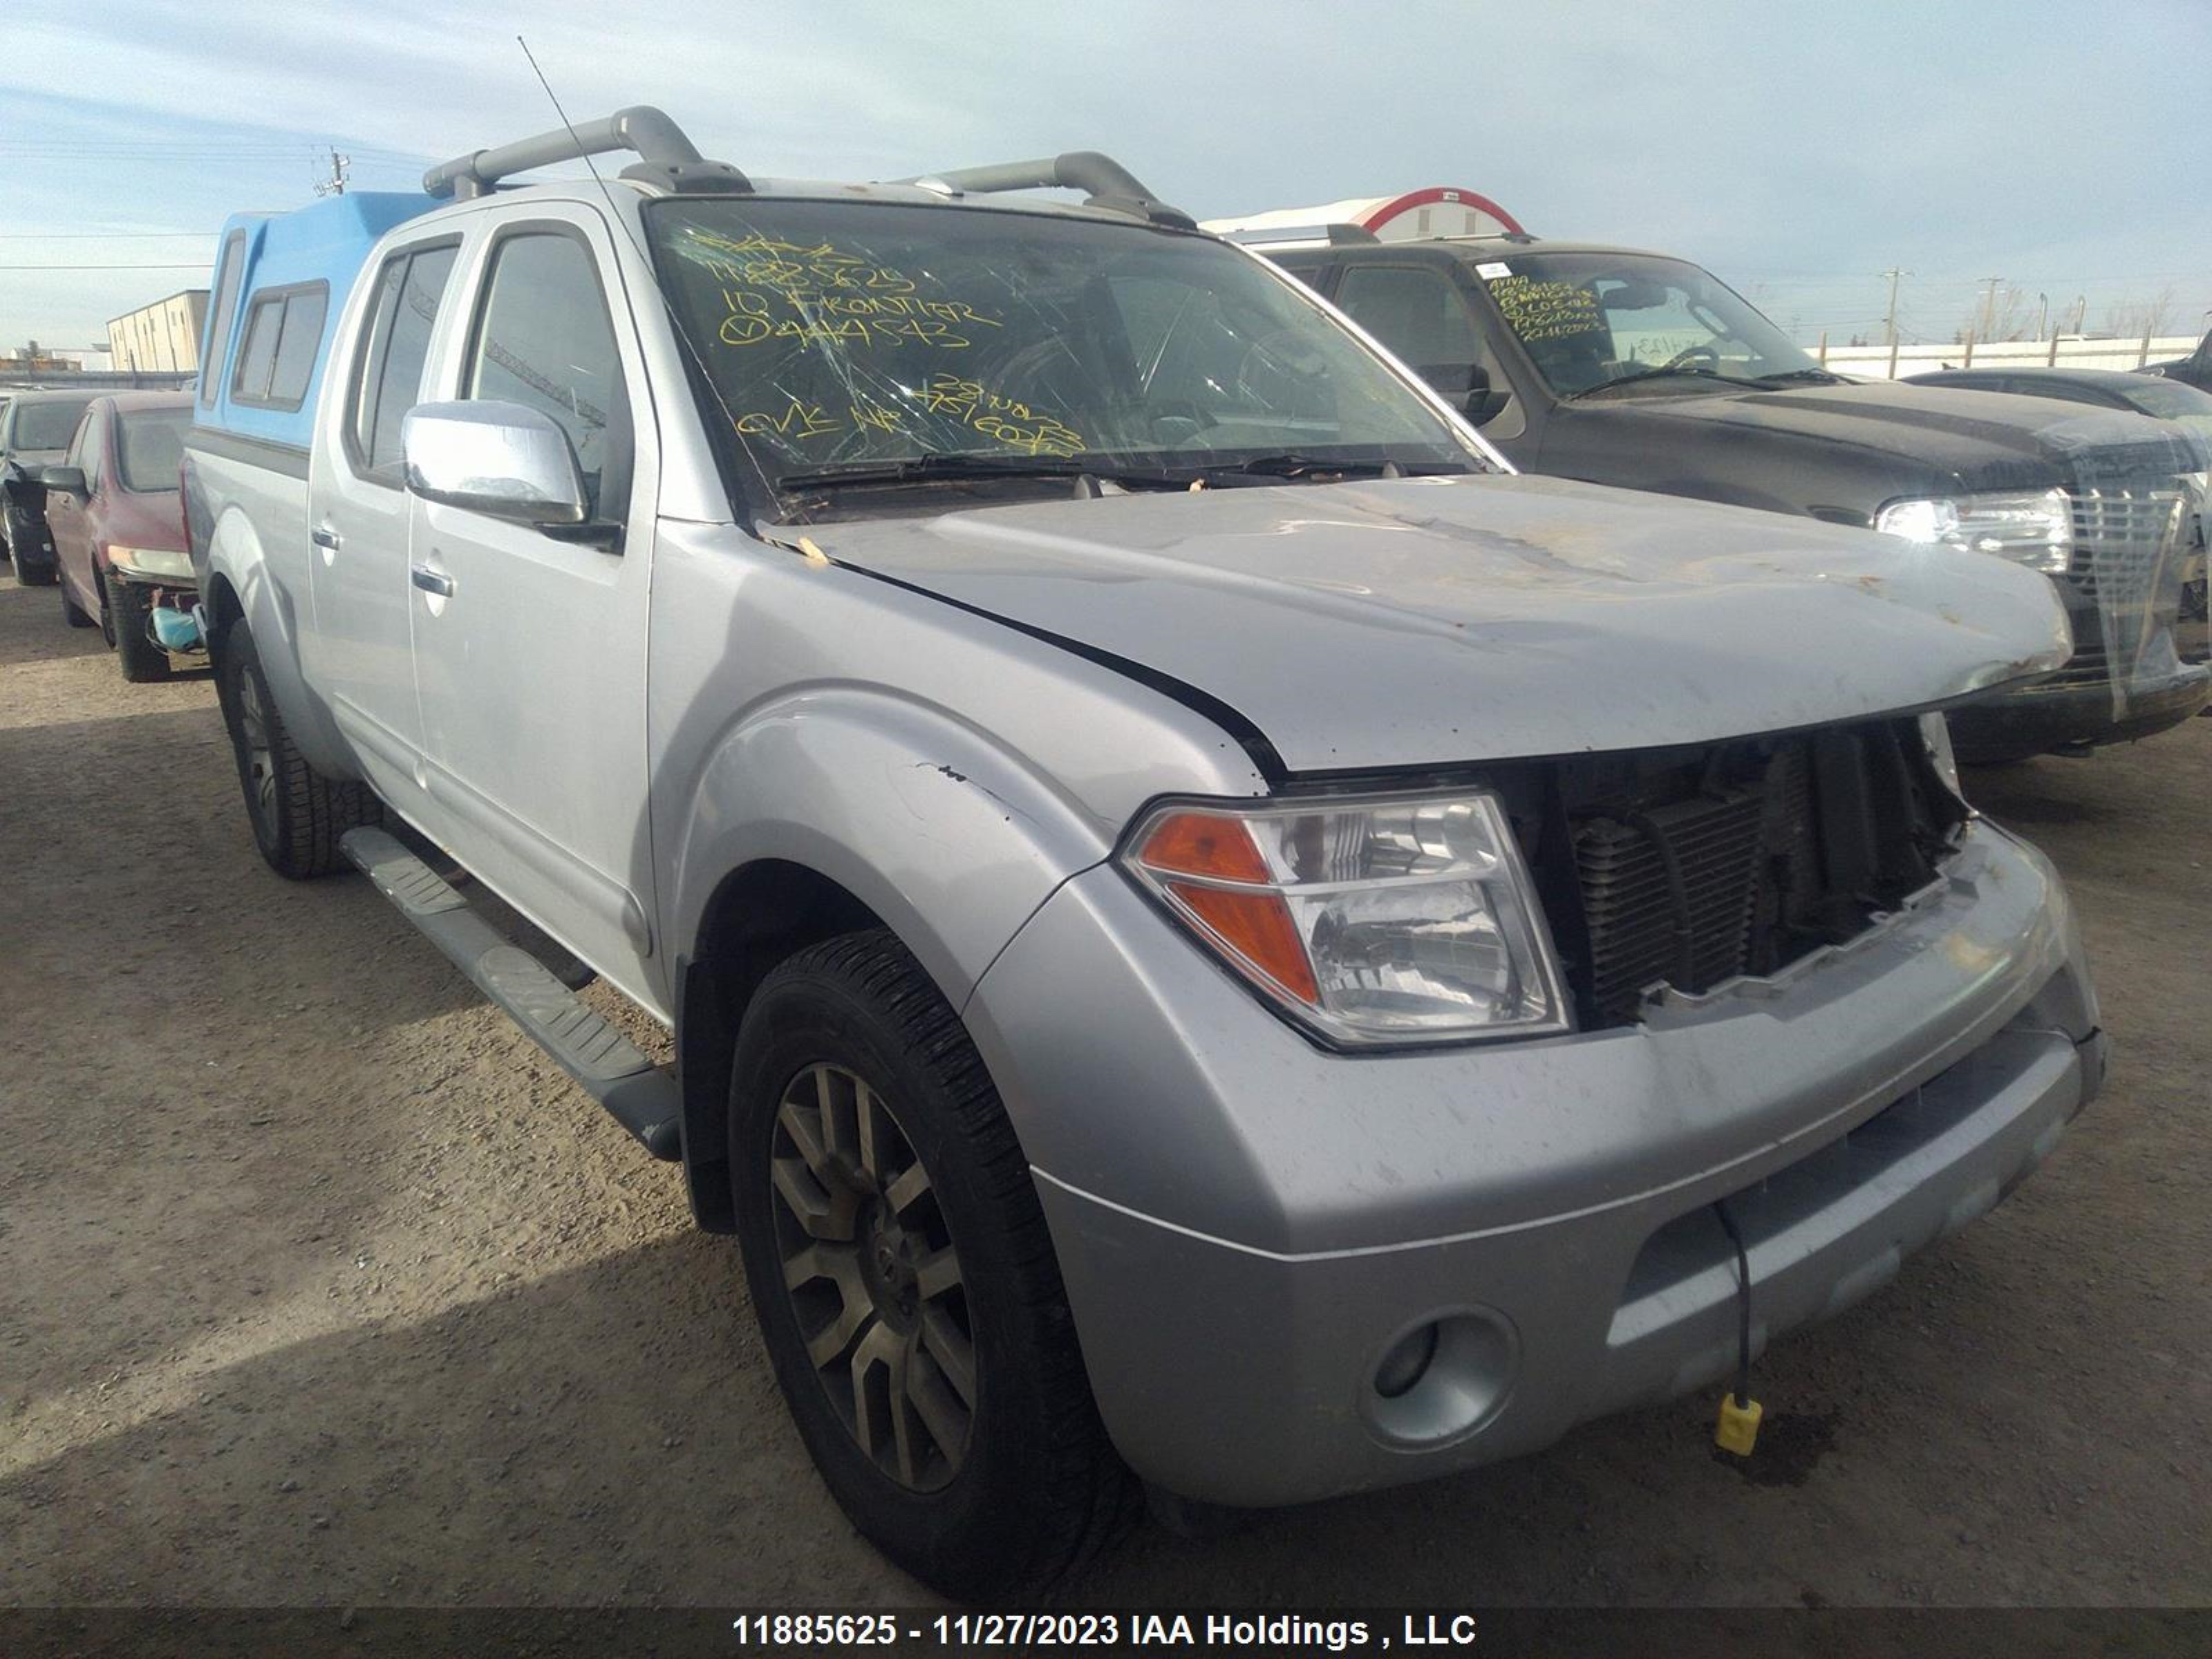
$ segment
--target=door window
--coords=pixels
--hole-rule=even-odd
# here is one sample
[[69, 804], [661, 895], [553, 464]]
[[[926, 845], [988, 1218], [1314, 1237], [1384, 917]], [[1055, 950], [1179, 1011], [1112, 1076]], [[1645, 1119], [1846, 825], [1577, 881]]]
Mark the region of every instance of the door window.
[[619, 495], [627, 459], [626, 405], [618, 351], [592, 255], [583, 241], [565, 233], [530, 231], [501, 240], [495, 252], [463, 381], [466, 398], [514, 402], [542, 411], [566, 432], [582, 472], [591, 510], [597, 517], [602, 494]]
[[80, 469], [84, 476], [88, 492], [99, 489], [105, 448], [106, 417], [98, 412], [88, 410], [76, 435], [67, 463]]
[[1405, 363], [1418, 371], [1461, 365], [1488, 365], [1488, 353], [1484, 350], [1465, 299], [1443, 272], [1429, 266], [1352, 265], [1342, 273], [1336, 303]]
[[454, 244], [398, 252], [385, 262], [357, 368], [347, 443], [357, 470], [374, 471], [396, 468], [401, 458], [401, 430], [404, 415], [420, 401], [422, 376], [444, 291], [458, 251]]

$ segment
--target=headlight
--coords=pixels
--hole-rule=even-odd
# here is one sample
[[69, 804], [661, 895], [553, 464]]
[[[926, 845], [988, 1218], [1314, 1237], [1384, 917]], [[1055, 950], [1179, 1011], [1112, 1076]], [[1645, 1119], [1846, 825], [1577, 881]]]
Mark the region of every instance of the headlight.
[[1521, 858], [1496, 799], [1485, 792], [1335, 799], [1261, 806], [1166, 805], [1139, 823], [1120, 854], [1122, 866], [1201, 941], [1271, 1000], [1329, 1041], [1348, 1045], [1530, 1035], [1570, 1029], [1558, 972]]
[[179, 550], [140, 549], [118, 545], [108, 548], [108, 556], [111, 562], [123, 570], [146, 576], [192, 580], [193, 571], [189, 554]]
[[2071, 502], [2062, 489], [2053, 489], [2038, 493], [1988, 493], [1948, 498], [1916, 498], [1890, 502], [1875, 515], [1874, 529], [1918, 543], [1999, 555], [2047, 574], [2063, 574], [2069, 567], [2073, 541]]

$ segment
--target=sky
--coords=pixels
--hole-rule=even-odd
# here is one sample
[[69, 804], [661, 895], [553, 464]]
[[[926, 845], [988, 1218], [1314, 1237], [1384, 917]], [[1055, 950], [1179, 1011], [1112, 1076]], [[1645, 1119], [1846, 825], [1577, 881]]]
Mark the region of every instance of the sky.
[[1900, 320], [1907, 337], [1951, 338], [1994, 276], [2062, 315], [2085, 300], [2088, 326], [2170, 290], [2169, 332], [2201, 333], [2212, 310], [2212, 0], [1581, 0], [1551, 5], [1473, 0], [668, 0], [337, 3], [331, 0], [83, 0], [67, 7], [12, 9], [0, 45], [0, 345], [100, 343], [107, 318], [204, 281], [217, 228], [231, 211], [304, 205], [332, 147], [351, 157], [354, 188], [414, 189], [426, 165], [559, 125], [514, 38], [523, 33], [573, 121], [642, 102], [669, 111], [707, 154], [764, 177], [876, 179], [1090, 148], [1114, 154], [1163, 198], [1206, 218], [1443, 185], [1486, 193], [1540, 235], [1615, 241], [1691, 257], [1736, 286], [1800, 339], [1881, 337], [1888, 267], [1901, 267]]

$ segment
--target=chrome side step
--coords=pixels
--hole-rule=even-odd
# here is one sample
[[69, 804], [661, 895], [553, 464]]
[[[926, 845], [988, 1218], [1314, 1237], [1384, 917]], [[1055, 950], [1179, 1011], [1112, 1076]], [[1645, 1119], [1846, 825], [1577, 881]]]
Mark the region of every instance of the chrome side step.
[[680, 1092], [674, 1075], [656, 1065], [608, 1021], [579, 1000], [539, 959], [514, 943], [471, 907], [464, 896], [385, 829], [356, 828], [341, 837], [343, 852], [406, 917], [656, 1158], [672, 1161], [680, 1157]]

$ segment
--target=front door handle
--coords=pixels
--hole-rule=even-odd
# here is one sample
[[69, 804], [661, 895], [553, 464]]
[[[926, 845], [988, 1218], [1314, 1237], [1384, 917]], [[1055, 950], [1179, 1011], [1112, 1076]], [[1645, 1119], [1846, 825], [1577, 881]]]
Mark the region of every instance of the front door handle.
[[410, 580], [413, 586], [428, 593], [442, 598], [451, 598], [455, 592], [456, 584], [451, 577], [439, 571], [420, 565], [410, 566]]
[[311, 541], [315, 546], [333, 551], [339, 550], [343, 539], [338, 532], [326, 525], [319, 525], [311, 529]]

